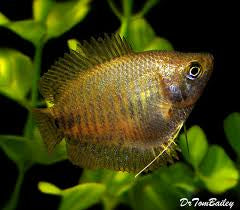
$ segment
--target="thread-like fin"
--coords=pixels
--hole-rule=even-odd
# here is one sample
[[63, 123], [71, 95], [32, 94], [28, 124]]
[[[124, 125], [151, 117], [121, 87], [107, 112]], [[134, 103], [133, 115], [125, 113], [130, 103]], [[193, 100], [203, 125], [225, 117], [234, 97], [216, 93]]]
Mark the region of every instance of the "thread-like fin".
[[[156, 157], [150, 162], [141, 170], [135, 175], [135, 178], [140, 175], [140, 174], [148, 169], [153, 164], [157, 161], [158, 161], [159, 158], [166, 153], [170, 154], [172, 145], [176, 144], [174, 140], [175, 140], [179, 133], [183, 125], [183, 123], [181, 123], [177, 128], [171, 139], [169, 139], [167, 143], [165, 144], [167, 145], [162, 144], [161, 147], [162, 145], [162, 150], [160, 150], [157, 156], [155, 155], [154, 156]], [[154, 154], [157, 154], [155, 152], [154, 152]]]
[[93, 66], [109, 61], [114, 58], [122, 56], [133, 52], [132, 49], [125, 39], [116, 34], [110, 35], [104, 34], [104, 37], [96, 39], [92, 37], [89, 42], [85, 41], [78, 43], [76, 51], [71, 50], [70, 53], [66, 53], [63, 58], [61, 58], [52, 66], [48, 72], [44, 74], [40, 81], [40, 91], [44, 98], [53, 103], [57, 101], [62, 92], [67, 86], [68, 82], [76, 78], [79, 74], [84, 72], [83, 70], [91, 69]]
[[52, 152], [56, 145], [60, 143], [64, 136], [62, 134], [58, 129], [53, 117], [51, 116], [50, 112], [46, 109], [34, 109], [32, 111], [41, 134], [43, 140], [50, 154]]

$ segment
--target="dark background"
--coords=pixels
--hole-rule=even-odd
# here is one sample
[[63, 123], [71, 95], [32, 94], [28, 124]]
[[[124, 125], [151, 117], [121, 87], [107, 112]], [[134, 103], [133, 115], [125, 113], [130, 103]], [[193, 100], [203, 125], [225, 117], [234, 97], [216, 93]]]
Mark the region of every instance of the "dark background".
[[[223, 121], [226, 116], [232, 112], [240, 110], [239, 95], [239, 51], [237, 45], [239, 42], [239, 37], [237, 33], [237, 28], [239, 28], [239, 22], [237, 18], [237, 6], [233, 5], [232, 1], [200, 0], [160, 0], [158, 5], [151, 10], [146, 17], [158, 35], [167, 38], [173, 45], [177, 51], [194, 52], [209, 52], [213, 54], [215, 58], [215, 69], [211, 79], [208, 84], [204, 93], [186, 123], [188, 127], [194, 124], [197, 124], [204, 129], [210, 143], [222, 145], [230, 157], [235, 160], [233, 151], [226, 141], [223, 128]], [[58, 199], [52, 196], [48, 196], [40, 193], [37, 188], [37, 183], [44, 180], [53, 183], [62, 188], [66, 188], [77, 184], [82, 169], [77, 168], [66, 161], [49, 166], [44, 166], [36, 165], [27, 172], [21, 193], [19, 209], [39, 209], [52, 207], [56, 207], [58, 203]], [[113, 14], [105, 0], [96, 0], [92, 2], [91, 10], [84, 21], [59, 38], [51, 40], [46, 44], [43, 51], [42, 72], [46, 72], [47, 70], [57, 57], [62, 56], [67, 50], [67, 40], [71, 38], [86, 39], [93, 35], [95, 36], [107, 32], [111, 33], [116, 31], [120, 24], [117, 18]], [[21, 135], [27, 115], [26, 110], [10, 100], [0, 95], [0, 133]], [[8, 199], [14, 187], [14, 183], [17, 176], [17, 170], [12, 162], [0, 151], [1, 170], [0, 189], [1, 198], [4, 200]], [[21, 0], [0, 0], [0, 11], [12, 20], [18, 20], [31, 18], [32, 14], [31, 1]], [[0, 28], [0, 47], [7, 47], [14, 48], [32, 57], [35, 50], [31, 44], [23, 40], [13, 33], [6, 29]], [[135, 0], [134, 10], [138, 10], [145, 1], [141, 0]], [[230, 200], [234, 195], [230, 192], [223, 196]], [[199, 196], [209, 198], [208, 194], [202, 192]]]

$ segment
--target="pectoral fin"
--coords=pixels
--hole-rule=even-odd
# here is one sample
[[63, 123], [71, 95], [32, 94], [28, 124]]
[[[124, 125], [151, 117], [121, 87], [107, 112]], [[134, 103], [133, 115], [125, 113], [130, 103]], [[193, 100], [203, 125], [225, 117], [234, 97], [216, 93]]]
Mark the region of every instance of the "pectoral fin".
[[164, 119], [170, 119], [170, 118], [172, 114], [172, 104], [170, 103], [165, 102], [161, 102], [158, 106], [162, 115]]

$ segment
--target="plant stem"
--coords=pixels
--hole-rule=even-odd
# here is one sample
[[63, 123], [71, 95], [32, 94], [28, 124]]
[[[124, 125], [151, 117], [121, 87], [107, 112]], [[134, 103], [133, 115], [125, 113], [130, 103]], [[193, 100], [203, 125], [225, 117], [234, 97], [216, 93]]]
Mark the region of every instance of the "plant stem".
[[34, 59], [34, 68], [35, 70], [32, 83], [32, 96], [31, 100], [32, 104], [32, 107], [35, 107], [37, 103], [38, 95], [38, 81], [40, 76], [41, 68], [41, 62], [42, 54], [43, 44], [40, 42], [36, 47]]
[[[38, 99], [38, 81], [40, 76], [41, 64], [42, 52], [43, 46], [43, 42], [39, 42], [36, 46], [35, 48], [34, 65], [34, 69], [35, 71], [33, 75], [32, 85], [31, 96], [31, 105], [33, 108], [36, 107]], [[29, 112], [28, 118], [27, 120], [25, 132], [25, 136], [30, 139], [32, 139], [33, 135], [33, 130], [34, 126], [33, 121], [33, 117], [31, 112]]]
[[122, 15], [115, 4], [113, 0], [107, 0], [110, 7], [113, 12], [116, 16], [116, 18], [117, 16], [119, 20], [122, 20]]
[[132, 11], [133, 1], [134, 0], [123, 0], [123, 12], [125, 17], [128, 18], [130, 17]]
[[114, 198], [104, 197], [103, 200], [103, 204], [104, 210], [113, 210], [116, 206], [117, 202]]
[[4, 208], [4, 210], [12, 210], [16, 209], [18, 203], [20, 192], [21, 186], [23, 182], [24, 178], [25, 170], [21, 169], [20, 168], [19, 173], [16, 183], [14, 191], [12, 194], [10, 199], [7, 204]]
[[147, 0], [144, 5], [141, 11], [136, 14], [138, 16], [142, 17], [148, 13], [159, 1], [160, 0]]
[[133, 0], [122, 0], [123, 8], [123, 17], [121, 21], [122, 21], [120, 29], [120, 35], [123, 36], [127, 37], [129, 28], [129, 24], [131, 16], [132, 8], [133, 4]]
[[12, 140], [25, 141], [27, 140], [25, 137], [12, 135], [0, 135], [1, 139], [11, 140], [10, 141]]

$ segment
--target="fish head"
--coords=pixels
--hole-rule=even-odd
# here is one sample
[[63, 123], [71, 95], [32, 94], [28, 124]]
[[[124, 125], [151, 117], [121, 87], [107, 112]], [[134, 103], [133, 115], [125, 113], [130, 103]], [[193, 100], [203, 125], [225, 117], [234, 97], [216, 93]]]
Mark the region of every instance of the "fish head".
[[175, 53], [168, 55], [168, 65], [165, 64], [165, 68], [163, 76], [163, 80], [165, 85], [165, 94], [170, 102], [171, 100], [172, 105], [179, 108], [183, 108], [193, 106], [201, 95], [212, 73], [213, 67], [213, 55], [206, 53]]

